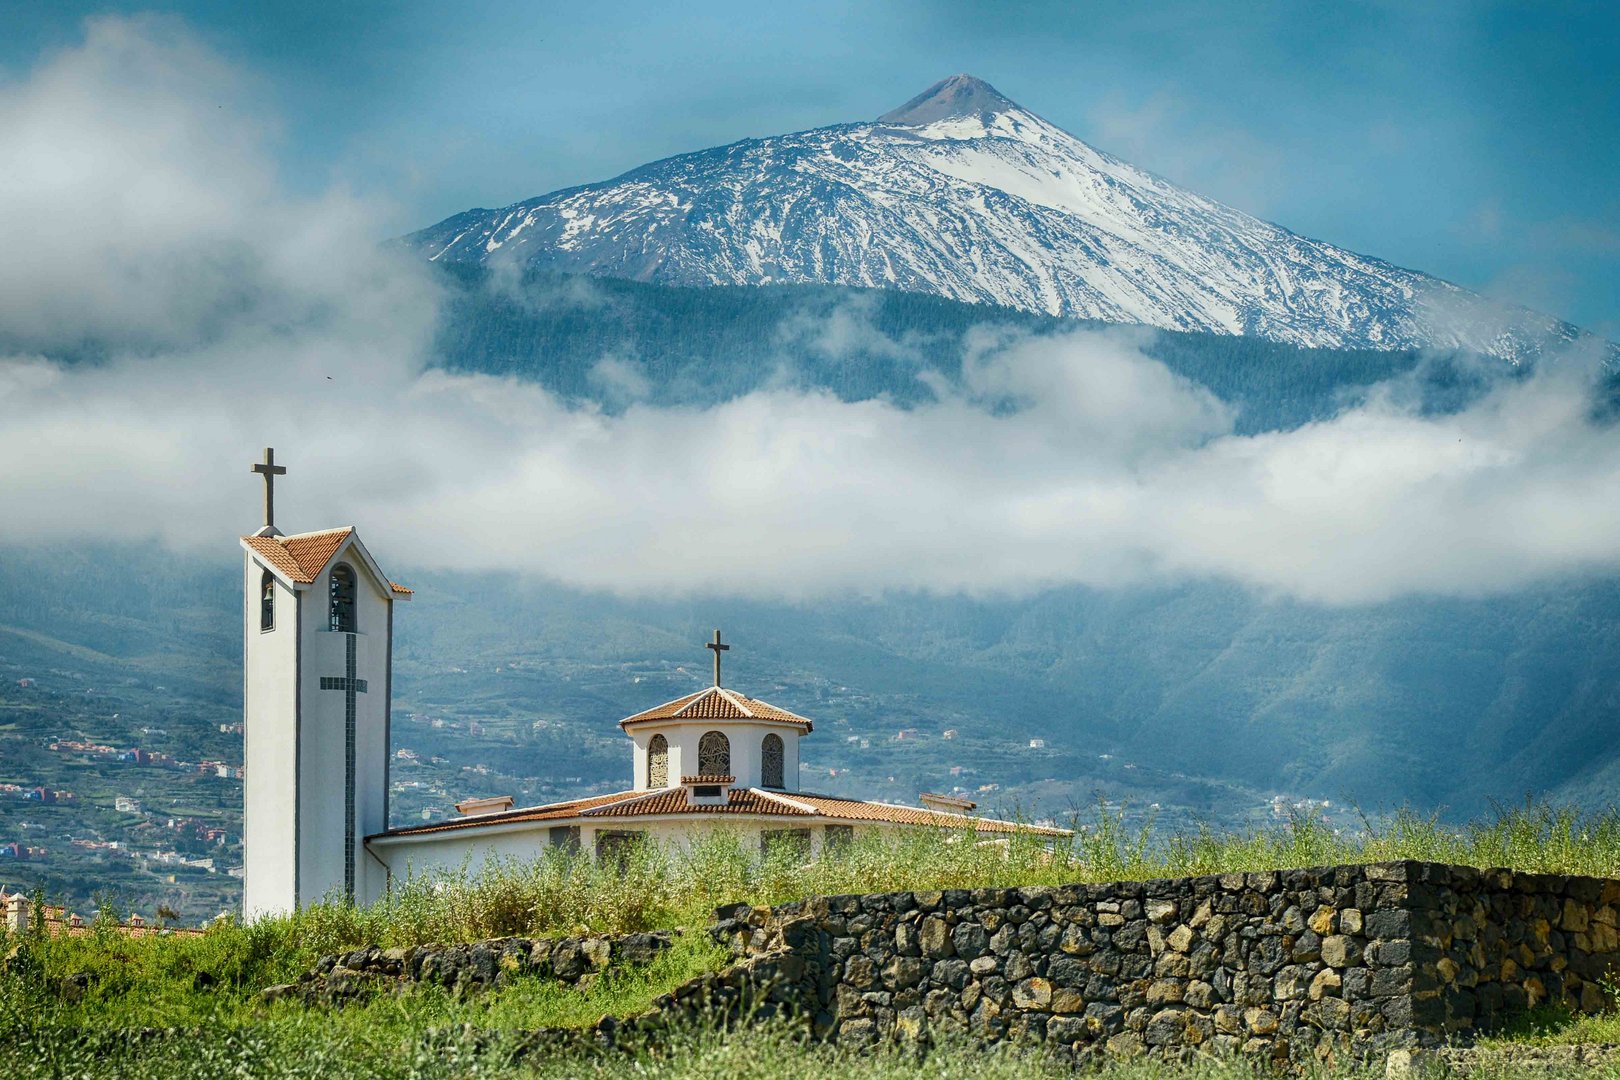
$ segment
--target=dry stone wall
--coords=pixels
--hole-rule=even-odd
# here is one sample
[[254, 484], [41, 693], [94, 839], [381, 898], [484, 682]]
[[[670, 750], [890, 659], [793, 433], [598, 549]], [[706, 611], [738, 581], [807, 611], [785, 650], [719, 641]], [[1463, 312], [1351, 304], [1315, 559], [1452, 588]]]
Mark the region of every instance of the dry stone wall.
[[648, 964], [674, 943], [675, 933], [665, 931], [612, 936], [601, 935], [535, 939], [514, 937], [451, 945], [433, 944], [387, 949], [373, 946], [325, 956], [296, 983], [272, 986], [261, 992], [266, 1001], [295, 996], [309, 1002], [336, 1003], [377, 992], [420, 983], [466, 992], [504, 985], [516, 978], [544, 979], [571, 985], [610, 968]]
[[980, 1042], [1031, 1041], [1080, 1059], [1109, 1055], [1180, 1056], [1208, 1048], [1292, 1062], [1346, 1060], [1401, 1047], [1430, 1046], [1466, 1036], [1548, 999], [1584, 1012], [1605, 1007], [1601, 980], [1617, 962], [1616, 913], [1620, 882], [1484, 871], [1401, 862], [1131, 883], [827, 897], [775, 909], [723, 908], [714, 932], [746, 957], [793, 957], [796, 982], [789, 994], [776, 987], [772, 999], [794, 1002], [820, 1037], [845, 1043], [926, 1039], [939, 1032], [963, 1033]]
[[[722, 907], [710, 932], [733, 949], [739, 963], [696, 979], [657, 1000], [650, 1012], [623, 1020], [607, 1016], [593, 1029], [531, 1032], [532, 1048], [630, 1043], [698, 1016], [738, 1023], [789, 1015], [815, 1038], [856, 1045], [954, 1035], [982, 1043], [1037, 1042], [1080, 1062], [1112, 1055], [1180, 1057], [1206, 1051], [1243, 1053], [1280, 1063], [1341, 1062], [1461, 1043], [1536, 1005], [1556, 1002], [1579, 1014], [1603, 1010], [1620, 962], [1620, 881], [1397, 862], [1143, 882], [820, 897], [776, 908]], [[669, 935], [643, 934], [619, 938], [519, 939], [394, 951], [367, 949], [328, 958], [301, 983], [271, 988], [266, 994], [336, 1002], [369, 984], [423, 982], [470, 989], [530, 976], [572, 982], [613, 965], [647, 962], [670, 943]]]
[[1609, 1007], [1606, 988], [1620, 973], [1620, 881], [1572, 876], [1531, 874], [1428, 864], [1408, 864], [1409, 957], [1396, 957], [1412, 979], [1413, 1024], [1429, 1041], [1490, 1028], [1537, 1005], [1556, 1004], [1576, 1013], [1594, 1013]]

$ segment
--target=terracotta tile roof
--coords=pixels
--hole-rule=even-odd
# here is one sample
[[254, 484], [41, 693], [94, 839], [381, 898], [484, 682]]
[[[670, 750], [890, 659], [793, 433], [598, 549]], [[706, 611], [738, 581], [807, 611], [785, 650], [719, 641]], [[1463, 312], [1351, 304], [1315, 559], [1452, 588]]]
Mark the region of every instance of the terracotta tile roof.
[[813, 729], [812, 721], [765, 702], [749, 698], [728, 689], [711, 686], [699, 692], [676, 699], [622, 720], [621, 727], [657, 720], [736, 720], [759, 719], [799, 725], [807, 732]]
[[609, 803], [638, 796], [645, 793], [632, 790], [582, 799], [530, 807], [504, 812], [430, 823], [418, 826], [393, 829], [367, 838], [417, 835], [441, 832], [476, 826], [547, 820], [580, 816], [586, 810]]
[[692, 804], [685, 790], [678, 788], [649, 793], [642, 798], [613, 803], [593, 809], [582, 815], [591, 818], [683, 814], [732, 813], [771, 816], [812, 816], [808, 811], [786, 805], [755, 789], [731, 789], [726, 803]]
[[389, 582], [389, 586], [392, 592], [409, 597], [414, 594], [414, 590], [395, 582]]
[[284, 576], [296, 582], [303, 580], [303, 571], [297, 562], [275, 538], [266, 536], [246, 536], [241, 540]]
[[609, 818], [720, 813], [789, 818], [820, 817], [842, 822], [907, 825], [973, 829], [978, 832], [1008, 834], [1020, 831], [1054, 837], [1071, 835], [1066, 830], [932, 811], [918, 808], [796, 792], [772, 792], [749, 788], [732, 788], [725, 803], [692, 804], [684, 787], [651, 791], [631, 791], [401, 829], [377, 835], [386, 837], [430, 834], [488, 825], [576, 818]]
[[307, 576], [303, 580], [312, 582], [326, 566], [341, 546], [354, 531], [352, 527], [280, 538], [282, 545], [294, 558]]
[[690, 784], [715, 785], [731, 784], [735, 782], [735, 775], [694, 775], [694, 776], [681, 776], [681, 784], [686, 785]]
[[293, 581], [300, 584], [312, 584], [337, 551], [354, 531], [353, 526], [339, 529], [291, 536], [248, 536], [242, 538], [254, 551]]

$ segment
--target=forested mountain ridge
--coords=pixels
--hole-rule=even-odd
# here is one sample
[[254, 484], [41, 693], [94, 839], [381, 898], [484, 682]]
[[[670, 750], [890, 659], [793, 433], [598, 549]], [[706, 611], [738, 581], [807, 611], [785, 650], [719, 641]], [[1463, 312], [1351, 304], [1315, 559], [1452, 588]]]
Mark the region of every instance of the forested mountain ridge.
[[848, 401], [881, 398], [906, 406], [935, 399], [934, 374], [955, 385], [971, 345], [1002, 336], [1048, 337], [1090, 331], [1128, 334], [1132, 346], [1235, 407], [1238, 432], [1285, 428], [1331, 415], [1352, 403], [1372, 385], [1413, 375], [1428, 407], [1443, 408], [1459, 405], [1494, 379], [1523, 377], [1533, 365], [1514, 367], [1466, 350], [1316, 349], [1257, 338], [1112, 326], [1108, 323], [1042, 315], [900, 291], [813, 285], [682, 287], [527, 270], [521, 272], [453, 264], [438, 268], [447, 295], [433, 353], [451, 370], [518, 376], [566, 397], [616, 410], [635, 400], [664, 405], [709, 405], [764, 388], [797, 387], [831, 392]]

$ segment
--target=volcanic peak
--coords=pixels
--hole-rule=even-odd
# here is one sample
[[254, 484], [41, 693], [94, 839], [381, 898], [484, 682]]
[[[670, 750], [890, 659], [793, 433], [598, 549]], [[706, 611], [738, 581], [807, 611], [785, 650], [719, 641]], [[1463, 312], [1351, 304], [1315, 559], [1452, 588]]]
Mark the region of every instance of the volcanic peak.
[[955, 74], [936, 83], [903, 105], [878, 117], [878, 123], [900, 126], [920, 126], [947, 119], [977, 117], [988, 123], [997, 114], [1014, 110], [1023, 111], [1021, 106], [1007, 98], [985, 81], [968, 74]]

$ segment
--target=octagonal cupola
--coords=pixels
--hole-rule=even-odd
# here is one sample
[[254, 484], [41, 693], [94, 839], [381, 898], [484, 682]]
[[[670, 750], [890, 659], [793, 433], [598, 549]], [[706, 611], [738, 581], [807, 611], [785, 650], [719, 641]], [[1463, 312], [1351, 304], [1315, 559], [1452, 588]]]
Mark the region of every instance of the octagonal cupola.
[[714, 651], [714, 685], [621, 720], [621, 725], [634, 743], [634, 785], [637, 790], [685, 788], [690, 802], [723, 804], [732, 787], [787, 791], [798, 790], [799, 738], [814, 729], [811, 720], [721, 686], [721, 653], [730, 649], [717, 630], [707, 647]]

